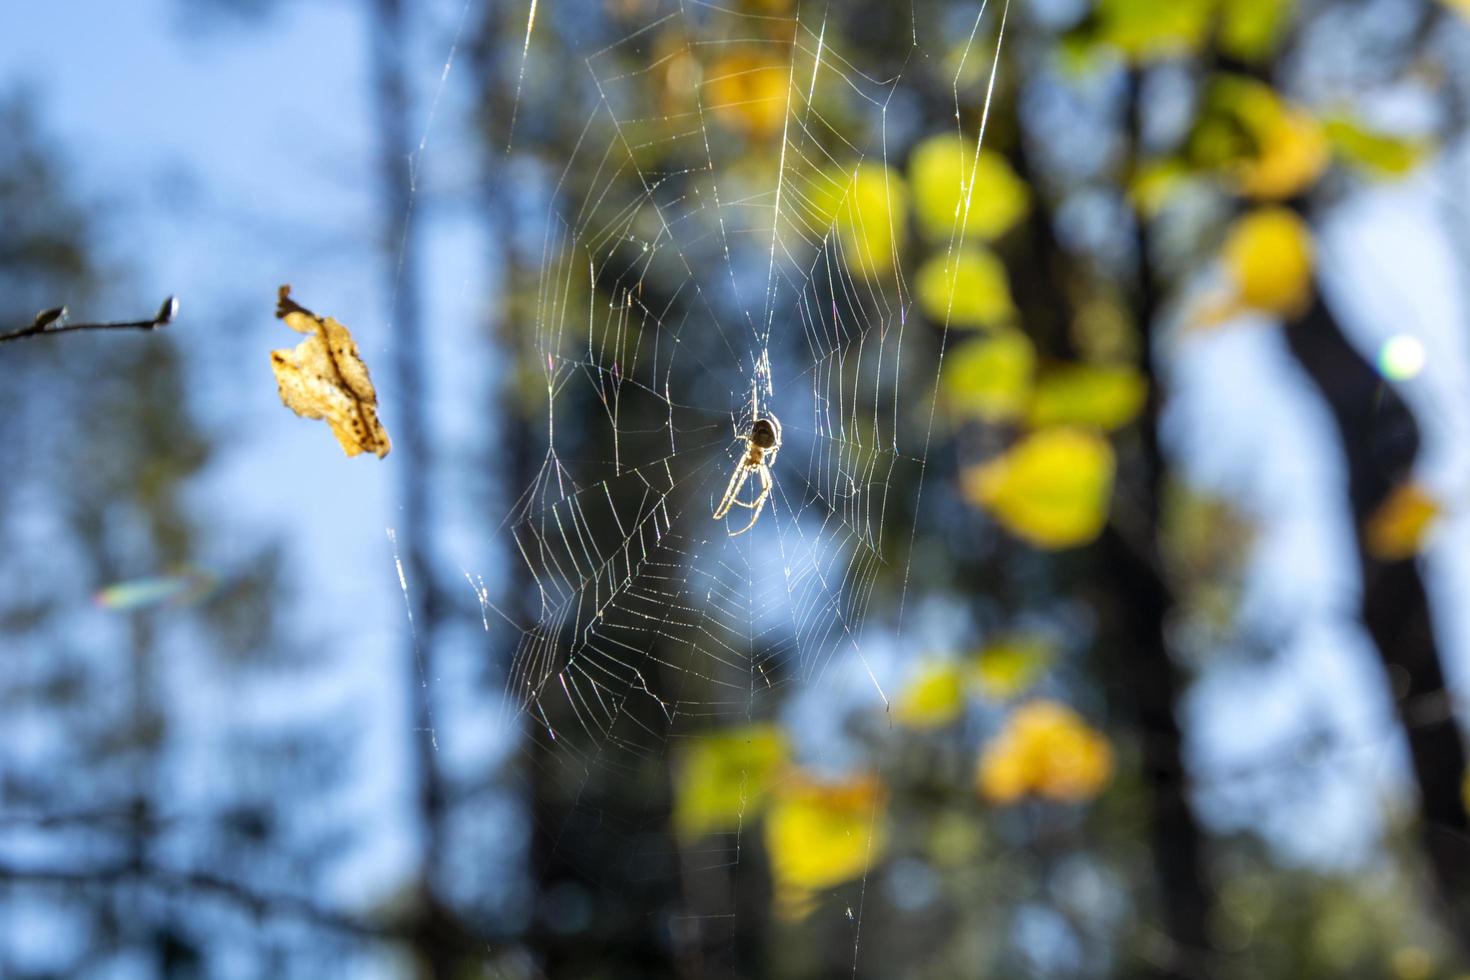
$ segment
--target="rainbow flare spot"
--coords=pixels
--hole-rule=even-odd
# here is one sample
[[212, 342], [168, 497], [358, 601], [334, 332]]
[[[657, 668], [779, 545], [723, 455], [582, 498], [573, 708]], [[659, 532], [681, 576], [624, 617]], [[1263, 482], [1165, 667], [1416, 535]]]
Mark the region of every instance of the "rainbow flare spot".
[[131, 611], [168, 602], [179, 607], [199, 601], [212, 591], [215, 583], [213, 576], [199, 570], [188, 570], [177, 574], [139, 578], [111, 584], [99, 590], [93, 597], [94, 603], [100, 607], [117, 611]]

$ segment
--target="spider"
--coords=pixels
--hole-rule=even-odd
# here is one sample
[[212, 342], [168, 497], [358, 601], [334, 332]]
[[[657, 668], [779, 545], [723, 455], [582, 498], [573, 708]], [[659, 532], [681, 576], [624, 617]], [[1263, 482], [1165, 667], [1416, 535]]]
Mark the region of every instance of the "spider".
[[[750, 521], [738, 531], [730, 532], [731, 537], [745, 533], [755, 525], [772, 491], [773, 485], [770, 469], [781, 446], [781, 425], [774, 415], [759, 416], [754, 388], [752, 394], [752, 424], [749, 434], [737, 436], [745, 441], [747, 450], [737, 463], [726, 490], [713, 515], [714, 520], [724, 520], [732, 506], [746, 507], [753, 511]], [[761, 491], [754, 501], [749, 503], [739, 499], [740, 492], [752, 474], [759, 475]]]

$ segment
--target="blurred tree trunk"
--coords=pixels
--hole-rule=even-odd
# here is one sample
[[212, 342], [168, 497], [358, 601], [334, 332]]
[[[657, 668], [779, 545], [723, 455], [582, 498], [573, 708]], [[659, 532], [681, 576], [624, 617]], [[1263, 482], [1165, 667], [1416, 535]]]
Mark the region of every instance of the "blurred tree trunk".
[[[1100, 620], [1094, 654], [1110, 712], [1139, 738], [1148, 820], [1148, 835], [1160, 914], [1170, 948], [1165, 952], [1151, 951], [1142, 975], [1189, 978], [1208, 974], [1212, 952], [1208, 923], [1214, 899], [1206, 868], [1205, 837], [1190, 802], [1179, 715], [1187, 680], [1169, 652], [1165, 626], [1176, 601], [1162, 573], [1160, 500], [1167, 467], [1159, 442], [1160, 388], [1153, 366], [1155, 351], [1154, 323], [1159, 311], [1158, 290], [1149, 261], [1151, 243], [1147, 225], [1140, 220], [1135, 233], [1136, 267], [1130, 316], [1140, 331], [1143, 349], [1136, 365], [1148, 383], [1148, 405], [1134, 429], [1138, 441], [1119, 440], [1119, 498], [1126, 496], [1129, 514], [1125, 523], [1116, 516], [1085, 557], [1088, 591]], [[1071, 298], [1084, 274], [1056, 237], [1043, 193], [1036, 194], [1038, 205], [1026, 228], [1017, 261], [1037, 272], [1013, 280], [1029, 333], [1046, 356], [1070, 361], [1077, 356], [1070, 334], [1075, 313]], [[1018, 172], [1030, 187], [1042, 190], [1021, 135], [1011, 156]], [[1137, 144], [1139, 91], [1135, 77], [1129, 103], [1128, 136]], [[1021, 133], [1021, 124], [1008, 115], [1000, 123]]]
[[1362, 590], [1360, 616], [1387, 673], [1407, 742], [1420, 801], [1419, 829], [1427, 870], [1463, 953], [1470, 949], [1470, 825], [1462, 793], [1466, 772], [1466, 757], [1434, 634], [1427, 593], [1415, 559], [1384, 561], [1371, 555], [1364, 541], [1364, 525], [1397, 485], [1409, 477], [1419, 446], [1419, 430], [1406, 405], [1347, 340], [1330, 308], [1320, 294], [1311, 309], [1285, 331], [1290, 349], [1326, 401], [1337, 428], [1348, 471], [1348, 492], [1358, 551]]
[[396, 526], [409, 613], [403, 654], [404, 688], [413, 709], [412, 737], [419, 823], [423, 841], [416, 950], [431, 977], [450, 977], [455, 969], [451, 938], [457, 933], [452, 915], [439, 896], [437, 876], [443, 871], [445, 794], [438, 763], [432, 712], [435, 642], [443, 610], [432, 562], [433, 511], [430, 492], [431, 456], [425, 419], [428, 401], [420, 275], [420, 236], [413, 218], [415, 179], [410, 120], [412, 97], [407, 76], [409, 33], [404, 0], [370, 0], [372, 72], [379, 133], [383, 231], [392, 302], [393, 371], [398, 397], [394, 452], [398, 461], [400, 509]]

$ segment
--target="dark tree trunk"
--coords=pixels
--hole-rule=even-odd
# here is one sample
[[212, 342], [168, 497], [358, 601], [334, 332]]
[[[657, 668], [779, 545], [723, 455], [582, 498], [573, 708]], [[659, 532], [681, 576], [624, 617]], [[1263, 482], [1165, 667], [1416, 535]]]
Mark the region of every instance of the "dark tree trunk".
[[1320, 296], [1304, 317], [1286, 327], [1289, 348], [1326, 400], [1339, 433], [1348, 471], [1348, 491], [1357, 540], [1362, 583], [1361, 618], [1392, 684], [1420, 798], [1419, 831], [1429, 875], [1462, 950], [1470, 949], [1470, 825], [1461, 791], [1467, 760], [1447, 691], [1424, 584], [1415, 560], [1381, 561], [1370, 554], [1364, 544], [1363, 525], [1398, 484], [1409, 475], [1419, 447], [1419, 430], [1406, 405], [1347, 340], [1328, 305]]

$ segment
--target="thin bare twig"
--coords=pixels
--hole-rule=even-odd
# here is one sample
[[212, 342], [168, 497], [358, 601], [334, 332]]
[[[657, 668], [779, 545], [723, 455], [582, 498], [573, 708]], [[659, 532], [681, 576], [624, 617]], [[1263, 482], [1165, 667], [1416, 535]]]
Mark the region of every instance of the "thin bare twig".
[[178, 310], [178, 299], [170, 295], [163, 303], [153, 318], [142, 320], [75, 324], [66, 322], [67, 310], [65, 306], [45, 310], [39, 313], [30, 325], [16, 330], [0, 334], [0, 344], [37, 336], [87, 330], [153, 330], [165, 326], [173, 320]]

